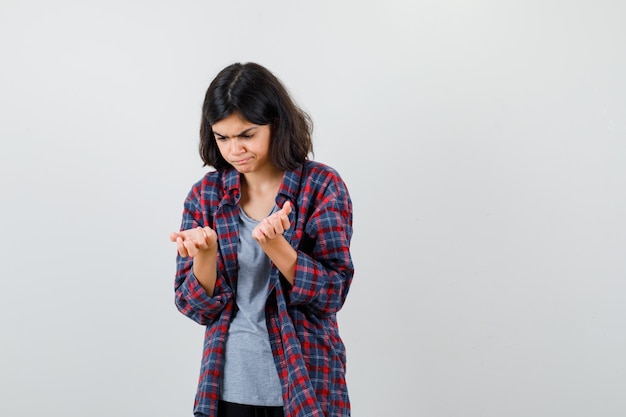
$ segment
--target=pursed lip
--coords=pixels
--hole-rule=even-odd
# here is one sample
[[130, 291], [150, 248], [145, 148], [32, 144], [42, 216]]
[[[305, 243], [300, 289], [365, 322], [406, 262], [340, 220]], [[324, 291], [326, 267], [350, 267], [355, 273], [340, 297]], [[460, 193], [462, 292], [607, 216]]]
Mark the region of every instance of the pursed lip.
[[245, 158], [243, 159], [232, 161], [233, 164], [240, 164], [238, 165], [244, 164], [250, 161], [252, 159], [250, 158]]

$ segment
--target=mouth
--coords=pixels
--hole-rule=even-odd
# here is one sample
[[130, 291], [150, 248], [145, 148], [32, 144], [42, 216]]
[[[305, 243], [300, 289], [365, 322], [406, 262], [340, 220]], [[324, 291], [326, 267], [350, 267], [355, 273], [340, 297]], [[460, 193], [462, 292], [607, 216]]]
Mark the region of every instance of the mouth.
[[233, 161], [232, 160], [232, 164], [238, 165], [242, 165], [247, 163], [250, 162], [251, 158], [244, 158], [244, 159]]

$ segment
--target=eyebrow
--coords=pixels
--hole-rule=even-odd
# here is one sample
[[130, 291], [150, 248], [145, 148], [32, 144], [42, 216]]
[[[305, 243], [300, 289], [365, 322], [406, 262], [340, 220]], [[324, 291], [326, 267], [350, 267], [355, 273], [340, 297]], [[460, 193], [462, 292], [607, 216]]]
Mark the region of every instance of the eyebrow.
[[[245, 135], [251, 131], [257, 128], [257, 126], [254, 126], [243, 131], [236, 135], [234, 136], [236, 137], [240, 137]], [[214, 134], [223, 138], [227, 138], [225, 139], [231, 138], [215, 131], [213, 131]]]

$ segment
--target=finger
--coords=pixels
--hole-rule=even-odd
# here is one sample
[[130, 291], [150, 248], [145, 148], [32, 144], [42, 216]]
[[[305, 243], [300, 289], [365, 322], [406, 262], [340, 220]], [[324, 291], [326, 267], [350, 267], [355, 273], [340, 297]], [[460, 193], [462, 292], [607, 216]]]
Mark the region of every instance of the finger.
[[257, 227], [257, 233], [260, 239], [264, 241], [266, 241], [268, 237], [267, 233], [266, 220], [263, 220]]
[[280, 215], [282, 216], [278, 216], [272, 220], [272, 229], [274, 232], [275, 236], [284, 234], [283, 220], [284, 216]]
[[281, 225], [281, 226], [283, 230], [282, 232], [284, 233], [284, 231], [289, 229], [290, 227], [290, 221], [288, 215], [284, 215], [280, 217]]
[[278, 212], [275, 217], [271, 219], [273, 228], [277, 236], [278, 235], [282, 235], [290, 226], [290, 221], [288, 216], [282, 212]]
[[170, 233], [170, 241], [172, 242], [176, 242], [178, 237], [178, 234], [174, 232]]
[[187, 250], [188, 256], [194, 257], [197, 253], [197, 249], [196, 242], [195, 243], [192, 239], [188, 239], [183, 242], [183, 243], [186, 250]]
[[196, 232], [194, 238], [197, 248], [205, 249], [207, 246], [207, 239], [208, 237], [206, 233], [202, 227], [198, 227], [197, 229], [196, 227]]
[[259, 232], [262, 234], [264, 243], [274, 238], [274, 235], [272, 230], [272, 226], [269, 218], [268, 218], [264, 220], [259, 224]]
[[269, 218], [263, 223], [265, 223], [262, 228], [262, 230], [266, 238], [266, 240], [270, 240], [275, 238], [277, 234], [276, 231], [274, 221], [275, 223], [275, 218]]
[[286, 201], [281, 210], [281, 223], [284, 233], [284, 230], [288, 230], [290, 228], [290, 224], [289, 215], [292, 211], [292, 205], [290, 201]]
[[255, 240], [260, 243], [266, 243], [266, 240], [264, 235], [259, 228], [255, 228], [252, 233], [252, 235]]
[[212, 230], [208, 227], [203, 227], [202, 230], [203, 240], [205, 244], [209, 244], [210, 240], [211, 242], [212, 234]]
[[267, 237], [265, 234], [265, 232], [262, 224], [259, 224], [253, 231], [254, 238], [260, 243], [266, 243], [267, 241]]
[[184, 258], [188, 257], [188, 253], [184, 245], [184, 241], [183, 241], [182, 237], [178, 236], [176, 240], [177, 245], [177, 249], [180, 256]]
[[218, 238], [217, 234], [214, 230], [209, 227], [205, 227], [204, 229], [208, 236], [207, 241], [207, 247], [210, 248], [216, 248], [218, 245]]

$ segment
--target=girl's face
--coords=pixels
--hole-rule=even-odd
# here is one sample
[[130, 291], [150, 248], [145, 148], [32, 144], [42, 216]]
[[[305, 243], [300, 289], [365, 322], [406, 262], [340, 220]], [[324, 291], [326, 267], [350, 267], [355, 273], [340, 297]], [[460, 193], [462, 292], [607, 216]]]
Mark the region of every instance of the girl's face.
[[243, 174], [263, 171], [269, 168], [274, 169], [269, 156], [269, 151], [271, 136], [270, 125], [256, 125], [251, 123], [245, 119], [238, 113], [234, 113], [229, 116], [219, 121], [212, 125], [212, 129], [220, 152], [223, 158], [238, 171]]

